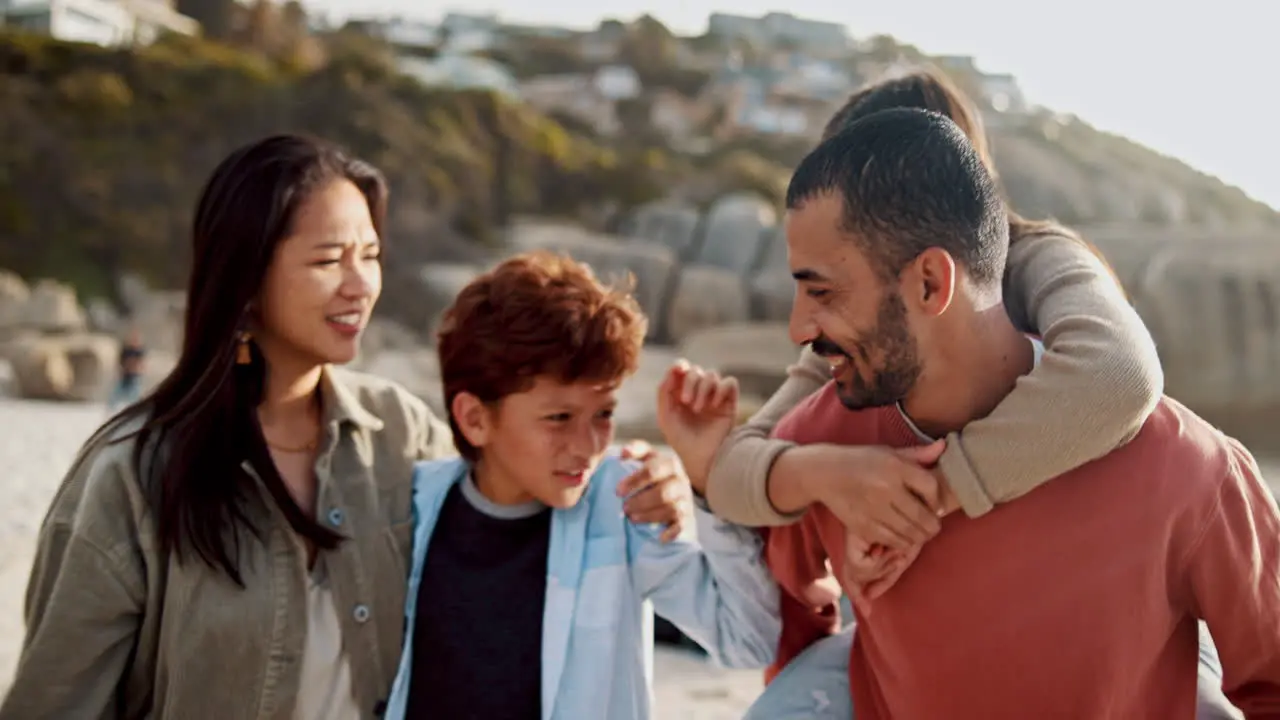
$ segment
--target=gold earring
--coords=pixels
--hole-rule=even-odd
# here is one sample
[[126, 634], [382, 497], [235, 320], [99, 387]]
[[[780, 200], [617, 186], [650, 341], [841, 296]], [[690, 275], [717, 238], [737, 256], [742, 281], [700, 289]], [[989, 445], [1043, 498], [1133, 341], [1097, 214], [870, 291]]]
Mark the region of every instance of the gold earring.
[[251, 363], [251, 353], [249, 343], [252, 338], [251, 334], [247, 331], [243, 331], [239, 333], [238, 341], [236, 363], [239, 365], [247, 365]]

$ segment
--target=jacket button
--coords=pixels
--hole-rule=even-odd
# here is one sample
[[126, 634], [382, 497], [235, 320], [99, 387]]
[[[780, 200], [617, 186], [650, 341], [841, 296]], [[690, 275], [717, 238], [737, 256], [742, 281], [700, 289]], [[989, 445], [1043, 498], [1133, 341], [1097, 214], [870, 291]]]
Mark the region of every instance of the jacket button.
[[330, 509], [327, 516], [329, 523], [335, 527], [340, 527], [343, 521], [344, 515], [342, 509], [334, 507]]
[[354, 620], [358, 623], [365, 623], [369, 618], [370, 612], [367, 606], [363, 604], [358, 604], [354, 607], [352, 615]]

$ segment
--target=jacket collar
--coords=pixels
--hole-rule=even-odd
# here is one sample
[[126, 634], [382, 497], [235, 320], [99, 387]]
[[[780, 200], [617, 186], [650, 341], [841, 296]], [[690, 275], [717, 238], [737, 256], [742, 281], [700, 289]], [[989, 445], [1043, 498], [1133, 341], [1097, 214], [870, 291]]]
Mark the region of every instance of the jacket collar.
[[329, 425], [350, 423], [369, 430], [378, 431], [384, 427], [383, 421], [366, 408], [344, 380], [342, 373], [331, 366], [327, 365], [322, 370], [320, 388], [325, 422]]

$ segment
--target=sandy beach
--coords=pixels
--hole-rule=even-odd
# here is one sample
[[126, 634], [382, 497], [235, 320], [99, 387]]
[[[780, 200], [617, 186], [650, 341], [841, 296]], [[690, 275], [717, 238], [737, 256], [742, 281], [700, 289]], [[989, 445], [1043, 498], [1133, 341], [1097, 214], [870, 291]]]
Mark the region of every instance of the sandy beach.
[[[34, 537], [54, 490], [79, 445], [104, 417], [102, 406], [59, 404], [0, 399], [0, 467], [6, 468], [1, 484], [6, 502], [0, 505], [0, 596], [0, 695], [6, 690], [11, 679], [22, 634], [21, 607], [33, 550]], [[694, 654], [660, 646], [656, 663], [658, 716], [666, 720], [726, 720], [739, 718], [762, 687], [759, 672], [729, 671], [713, 667]], [[1280, 464], [1272, 460], [1265, 471], [1273, 484], [1280, 479]]]

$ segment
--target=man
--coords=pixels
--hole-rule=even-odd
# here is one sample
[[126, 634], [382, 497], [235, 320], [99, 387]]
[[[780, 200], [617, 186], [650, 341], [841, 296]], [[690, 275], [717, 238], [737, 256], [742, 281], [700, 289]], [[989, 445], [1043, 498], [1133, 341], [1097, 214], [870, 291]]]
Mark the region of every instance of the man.
[[[942, 532], [921, 549], [914, 568], [873, 604], [874, 613], [861, 613], [849, 670], [858, 720], [954, 717], [1193, 718], [1196, 698], [1197, 618], [1205, 619], [1222, 655], [1224, 692], [1249, 718], [1280, 717], [1280, 514], [1246, 449], [1166, 397], [1131, 443], [976, 520], [957, 513], [944, 518]], [[1001, 282], [1008, 246], [1007, 223], [995, 185], [959, 128], [939, 114], [903, 109], [872, 114], [819, 145], [798, 167], [788, 191], [787, 239], [790, 265], [798, 285], [791, 335], [830, 361], [833, 382], [798, 406], [775, 430], [775, 435], [801, 443], [922, 445], [988, 413], [1036, 363], [1039, 344], [1013, 327], [1002, 307]], [[834, 608], [814, 602], [813, 583], [846, 562], [845, 530], [827, 508], [814, 505], [799, 524], [770, 529], [768, 563], [787, 592], [778, 668], [833, 629]]]

